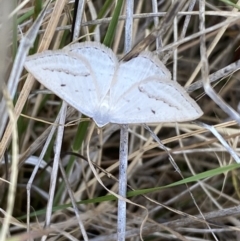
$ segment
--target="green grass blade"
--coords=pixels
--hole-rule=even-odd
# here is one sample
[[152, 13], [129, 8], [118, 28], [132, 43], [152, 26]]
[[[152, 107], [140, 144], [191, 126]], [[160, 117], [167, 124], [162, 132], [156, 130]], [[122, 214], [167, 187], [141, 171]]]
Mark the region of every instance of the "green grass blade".
[[110, 23], [106, 34], [103, 42], [106, 46], [110, 47], [114, 38], [114, 35], [117, 28], [118, 21], [121, 11], [123, 4], [123, 0], [118, 0], [117, 3], [116, 7], [115, 7], [111, 22]]

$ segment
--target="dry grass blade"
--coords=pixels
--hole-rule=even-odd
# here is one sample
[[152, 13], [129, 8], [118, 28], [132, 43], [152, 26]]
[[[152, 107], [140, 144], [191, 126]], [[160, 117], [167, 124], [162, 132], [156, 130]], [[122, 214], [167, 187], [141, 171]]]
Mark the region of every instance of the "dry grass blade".
[[[227, 113], [228, 115], [234, 119], [240, 124], [240, 115], [232, 108], [226, 103], [223, 100], [212, 88], [210, 84], [208, 74], [209, 76], [208, 56], [206, 49], [206, 41], [205, 34], [203, 34], [200, 39], [200, 43], [201, 61], [202, 68], [201, 69], [203, 80], [205, 92], [209, 95], [211, 99], [213, 99], [215, 103], [219, 105], [221, 109]], [[205, 31], [205, 8], [204, 10], [200, 9], [200, 16], [199, 14], [200, 22], [200, 31]], [[228, 26], [224, 26], [223, 32], [225, 31]], [[199, 6], [205, 6], [204, 4], [205, 2]], [[221, 35], [223, 31], [221, 31], [219, 35]], [[216, 41], [220, 38], [218, 37]], [[209, 49], [211, 50], [213, 47]]]
[[[35, 23], [30, 29], [26, 35], [22, 40], [17, 53], [8, 81], [7, 86], [8, 84], [8, 90], [10, 94], [10, 97], [13, 98], [15, 94], [17, 87], [19, 78], [23, 68], [23, 65], [27, 55], [27, 53], [32, 45], [33, 45], [34, 39], [36, 38], [37, 32], [40, 27], [42, 21], [47, 7], [50, 1], [46, 4], [46, 6], [42, 12], [39, 16]], [[10, 138], [11, 132], [5, 130], [5, 134], [2, 138], [0, 145], [0, 159], [1, 159], [6, 149], [6, 145], [7, 145]], [[4, 98], [1, 102], [0, 108], [0, 112], [2, 115], [2, 124], [0, 127], [0, 136], [2, 136], [6, 124], [7, 118], [8, 117], [5, 111], [5, 113], [4, 114], [5, 104]], [[12, 127], [9, 125], [8, 130]], [[18, 114], [16, 114], [17, 116], [18, 118]]]
[[164, 18], [162, 22], [159, 26], [140, 42], [127, 54], [123, 57], [123, 60], [126, 61], [130, 60], [131, 58], [135, 57], [141, 52], [148, 46], [154, 42], [159, 36], [161, 36], [166, 33], [166, 32], [171, 25], [175, 16], [180, 10], [185, 3], [185, 1], [179, 0], [180, 1], [175, 1], [174, 3], [168, 11]]

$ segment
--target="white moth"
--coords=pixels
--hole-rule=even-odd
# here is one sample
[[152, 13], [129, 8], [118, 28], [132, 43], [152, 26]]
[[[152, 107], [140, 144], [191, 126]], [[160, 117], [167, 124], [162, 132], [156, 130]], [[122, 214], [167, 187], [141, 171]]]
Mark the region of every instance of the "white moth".
[[86, 42], [74, 44], [61, 50], [53, 51], [48, 51], [28, 57], [25, 63], [25, 68], [43, 85], [69, 104], [82, 113], [90, 117], [94, 120], [98, 127], [102, 127], [109, 123], [125, 124], [144, 123], [175, 122], [182, 122], [196, 119], [204, 113], [197, 104], [186, 92], [179, 84], [171, 80], [171, 75], [169, 71], [159, 59], [149, 52], [143, 52], [138, 56], [126, 62], [119, 62], [112, 50], [97, 42]]

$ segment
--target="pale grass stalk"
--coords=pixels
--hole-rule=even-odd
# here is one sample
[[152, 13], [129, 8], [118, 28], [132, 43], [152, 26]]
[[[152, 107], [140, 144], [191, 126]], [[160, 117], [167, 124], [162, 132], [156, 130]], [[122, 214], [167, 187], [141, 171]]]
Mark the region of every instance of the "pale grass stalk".
[[[128, 156], [128, 125], [121, 125], [120, 136], [119, 160], [119, 187], [118, 194], [124, 198], [126, 198], [127, 184], [127, 178]], [[127, 0], [126, 3], [126, 17], [127, 15], [125, 26], [125, 39], [124, 52], [127, 53], [131, 50], [132, 46], [132, 42], [133, 20], [133, 9], [134, 1], [132, 0]], [[125, 241], [126, 223], [126, 201], [121, 199], [118, 199], [118, 222], [117, 227], [118, 241]]]
[[[66, 116], [67, 106], [66, 102], [63, 101], [60, 113], [60, 116], [58, 129], [55, 143], [56, 143], [55, 153], [54, 157], [52, 170], [50, 182], [49, 197], [49, 198], [46, 211], [46, 216], [44, 228], [45, 226], [45, 228], [50, 226], [51, 220], [52, 210], [54, 198], [54, 195], [56, 187], [57, 176], [61, 150], [62, 145], [62, 141], [63, 137], [65, 120]], [[44, 235], [41, 240], [44, 241], [48, 238], [46, 237], [48, 236]]]
[[55, 132], [60, 118], [60, 114], [59, 114], [56, 119], [53, 126], [51, 126], [51, 129], [46, 141], [44, 145], [40, 155], [38, 161], [37, 165], [35, 165], [34, 169], [28, 182], [27, 185], [26, 190], [27, 188], [27, 231], [30, 232], [30, 210], [31, 202], [30, 204], [31, 196], [31, 190], [33, 182], [38, 171], [44, 156], [45, 155], [50, 143]]
[[19, 155], [18, 138], [17, 119], [14, 113], [14, 109], [11, 97], [6, 87], [4, 87], [3, 89], [2, 87], [3, 95], [6, 101], [9, 118], [10, 121], [13, 129], [12, 130], [12, 162], [10, 174], [10, 181], [11, 185], [9, 185], [9, 189], [8, 193], [7, 202], [6, 215], [3, 222], [1, 231], [0, 236], [0, 240], [5, 240], [9, 230], [9, 226], [14, 206], [16, 194], [17, 181], [18, 177], [18, 157]]

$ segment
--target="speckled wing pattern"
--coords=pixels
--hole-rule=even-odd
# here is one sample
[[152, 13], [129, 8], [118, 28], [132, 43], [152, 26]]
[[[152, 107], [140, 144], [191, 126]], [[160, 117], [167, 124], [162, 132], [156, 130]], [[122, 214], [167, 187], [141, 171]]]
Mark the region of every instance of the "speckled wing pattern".
[[151, 53], [146, 51], [127, 62], [119, 62], [115, 54], [110, 49], [99, 43], [93, 42], [86, 42], [71, 45], [61, 50], [53, 51], [48, 51], [28, 57], [25, 63], [25, 67], [38, 81], [80, 112], [94, 119], [97, 125], [101, 127], [109, 123], [125, 124], [140, 123], [177, 122], [187, 121], [197, 119], [203, 114], [201, 109], [179, 84], [171, 80], [171, 75], [169, 71], [161, 61]]

